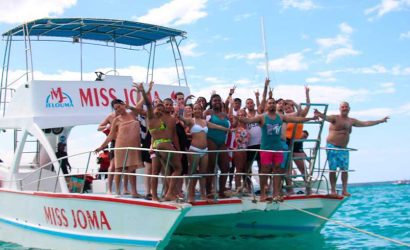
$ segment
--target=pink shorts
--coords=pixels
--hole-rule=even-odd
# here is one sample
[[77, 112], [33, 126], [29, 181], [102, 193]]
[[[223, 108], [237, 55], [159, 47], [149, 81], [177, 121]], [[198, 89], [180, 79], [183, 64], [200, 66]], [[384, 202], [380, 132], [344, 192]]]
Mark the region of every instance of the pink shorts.
[[281, 164], [284, 158], [283, 153], [265, 152], [260, 152], [261, 165], [272, 165], [272, 166]]

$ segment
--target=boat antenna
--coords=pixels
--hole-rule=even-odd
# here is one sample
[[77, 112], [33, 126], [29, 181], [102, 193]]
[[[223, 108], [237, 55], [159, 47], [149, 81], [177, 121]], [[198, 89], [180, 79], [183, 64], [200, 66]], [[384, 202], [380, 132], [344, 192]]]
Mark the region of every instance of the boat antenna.
[[[270, 79], [269, 72], [269, 61], [267, 49], [266, 42], [264, 19], [265, 18], [261, 17], [261, 28], [262, 38], [263, 46], [265, 61], [265, 70], [266, 78], [269, 79]], [[276, 83], [276, 79], [274, 74], [273, 72], [273, 77], [274, 83]]]
[[261, 26], [262, 38], [263, 46], [265, 61], [265, 68], [266, 78], [270, 79], [269, 78], [269, 62], [267, 50], [266, 41], [265, 31], [264, 24], [264, 19], [265, 18], [261, 17]]

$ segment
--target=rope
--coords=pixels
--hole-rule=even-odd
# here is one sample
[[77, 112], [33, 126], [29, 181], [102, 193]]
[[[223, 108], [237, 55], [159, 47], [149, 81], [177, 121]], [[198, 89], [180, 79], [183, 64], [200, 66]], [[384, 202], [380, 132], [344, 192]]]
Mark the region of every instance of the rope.
[[410, 244], [397, 240], [380, 235], [352, 226], [339, 221], [330, 219], [320, 215], [295, 207], [295, 206], [284, 203], [280, 203], [282, 204], [289, 207], [299, 211], [313, 216], [342, 226], [347, 228], [352, 229], [365, 234], [378, 238], [395, 243], [402, 246], [410, 247]]

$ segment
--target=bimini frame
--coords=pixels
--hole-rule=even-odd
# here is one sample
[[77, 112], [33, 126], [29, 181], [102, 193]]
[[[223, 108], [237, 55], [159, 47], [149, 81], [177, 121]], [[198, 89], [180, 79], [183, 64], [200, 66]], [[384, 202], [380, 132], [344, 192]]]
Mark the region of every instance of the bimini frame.
[[[139, 50], [144, 50], [148, 52], [149, 57], [146, 74], [146, 82], [152, 81], [154, 76], [155, 56], [156, 47], [162, 45], [158, 42], [163, 41], [171, 43], [179, 86], [188, 86], [184, 67], [179, 46], [182, 40], [186, 38], [186, 32], [178, 30], [150, 24], [121, 20], [87, 18], [42, 18], [21, 25], [3, 33], [3, 39], [6, 43], [1, 76], [0, 99], [0, 105], [3, 118], [6, 110], [6, 105], [12, 97], [15, 90], [12, 85], [25, 76], [27, 82], [34, 79], [31, 43], [35, 41], [63, 42], [78, 43], [80, 47], [80, 61], [81, 81], [83, 73], [83, 65], [82, 44], [88, 44], [100, 46], [112, 47], [114, 55], [113, 66], [113, 71], [116, 75], [117, 66], [116, 49]], [[24, 41], [25, 49], [25, 73], [17, 79], [11, 82], [9, 81], [8, 76], [11, 51], [11, 46], [13, 41]], [[148, 50], [144, 46], [149, 46]]]

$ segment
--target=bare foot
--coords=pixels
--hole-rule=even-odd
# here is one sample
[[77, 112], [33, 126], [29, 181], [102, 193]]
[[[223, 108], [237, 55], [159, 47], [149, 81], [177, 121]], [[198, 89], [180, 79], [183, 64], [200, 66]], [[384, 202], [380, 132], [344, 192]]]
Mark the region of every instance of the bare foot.
[[152, 201], [160, 202], [160, 199], [156, 196], [152, 196]]
[[177, 199], [178, 197], [174, 195], [167, 195], [163, 197], [164, 201], [173, 201]]
[[328, 197], [333, 198], [338, 198], [342, 197], [335, 192], [330, 192], [332, 193], [328, 194]]
[[261, 196], [259, 201], [262, 202], [271, 202], [272, 201], [272, 197], [262, 196]]
[[273, 200], [275, 202], [283, 202], [284, 200], [283, 196], [279, 195], [278, 195], [274, 197]]
[[126, 195], [132, 194], [127, 190], [124, 190], [123, 194]]
[[345, 190], [342, 194], [343, 196], [347, 196], [348, 197], [352, 195], [346, 191]]
[[137, 193], [133, 194], [132, 193], [132, 198], [143, 198], [143, 196]]
[[218, 198], [221, 199], [230, 198], [227, 196], [223, 193], [218, 193]]

